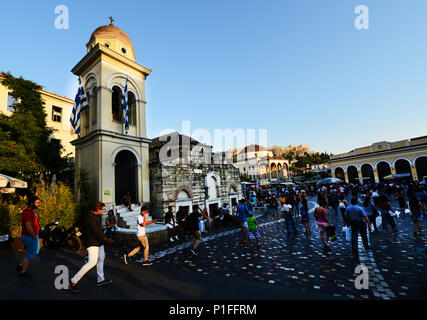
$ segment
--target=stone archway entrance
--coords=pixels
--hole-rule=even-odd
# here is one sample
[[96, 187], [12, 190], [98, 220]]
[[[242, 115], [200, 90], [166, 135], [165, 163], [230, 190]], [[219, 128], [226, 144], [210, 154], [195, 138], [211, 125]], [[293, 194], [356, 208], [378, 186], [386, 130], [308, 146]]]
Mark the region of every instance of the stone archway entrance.
[[133, 203], [140, 201], [137, 196], [138, 187], [137, 184], [137, 168], [138, 170], [137, 160], [134, 154], [129, 151], [125, 150], [118, 153], [115, 159], [115, 198], [116, 204], [121, 204], [121, 198], [129, 192]]

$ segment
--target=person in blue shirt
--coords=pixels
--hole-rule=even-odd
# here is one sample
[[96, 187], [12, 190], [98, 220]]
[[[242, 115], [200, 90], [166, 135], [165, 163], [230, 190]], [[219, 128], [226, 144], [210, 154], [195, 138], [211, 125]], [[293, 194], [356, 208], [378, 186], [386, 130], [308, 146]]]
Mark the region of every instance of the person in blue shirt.
[[249, 213], [249, 210], [245, 204], [245, 200], [240, 200], [237, 208], [238, 218], [241, 227], [242, 233], [242, 242], [245, 243], [247, 242], [246, 236], [248, 225], [247, 221], [247, 217]]
[[371, 228], [369, 219], [366, 212], [363, 209], [363, 208], [357, 205], [358, 200], [355, 198], [351, 198], [351, 205], [347, 207], [345, 213], [346, 221], [346, 225], [351, 228], [351, 236], [352, 252], [354, 257], [358, 259], [358, 236], [360, 232], [365, 250], [369, 250], [371, 249], [368, 242], [367, 235], [367, 226], [369, 226], [369, 231]]
[[427, 213], [427, 192], [426, 187], [422, 184], [420, 184], [418, 188], [417, 197], [420, 202], [421, 202], [421, 206], [424, 213], [424, 214]]

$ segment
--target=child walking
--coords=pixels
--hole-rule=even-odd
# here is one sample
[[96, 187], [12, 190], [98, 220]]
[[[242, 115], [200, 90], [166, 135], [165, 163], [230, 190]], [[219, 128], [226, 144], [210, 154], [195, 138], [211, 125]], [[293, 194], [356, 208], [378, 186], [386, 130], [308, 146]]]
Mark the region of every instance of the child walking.
[[256, 239], [257, 245], [260, 246], [260, 228], [258, 223], [256, 219], [253, 215], [253, 212], [251, 211], [250, 210], [248, 216], [247, 220], [248, 226], [248, 231], [250, 244], [250, 248], [254, 247], [253, 246], [253, 240]]

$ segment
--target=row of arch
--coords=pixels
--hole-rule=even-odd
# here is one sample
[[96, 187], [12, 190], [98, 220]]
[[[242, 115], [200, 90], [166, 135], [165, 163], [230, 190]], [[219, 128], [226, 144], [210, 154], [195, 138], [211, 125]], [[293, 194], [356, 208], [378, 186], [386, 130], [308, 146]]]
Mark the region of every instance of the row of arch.
[[[345, 167], [345, 169], [341, 167], [336, 167], [334, 170], [335, 177], [345, 180], [345, 172], [347, 172], [348, 180], [347, 182], [352, 183], [359, 179], [359, 171], [361, 174], [362, 178], [374, 182], [384, 182], [384, 177], [388, 176], [392, 174], [392, 170], [393, 168], [396, 174], [410, 174], [412, 179], [420, 180], [425, 176], [427, 176], [427, 155], [420, 155], [412, 161], [405, 158], [400, 158], [396, 159], [391, 163], [385, 160], [380, 160], [374, 165], [370, 163], [364, 163], [358, 166], [352, 164]], [[416, 177], [413, 176], [412, 165], [415, 169]], [[374, 170], [377, 170], [378, 181], [375, 176]]]
[[275, 178], [287, 178], [288, 176], [288, 172], [289, 168], [287, 164], [285, 163], [271, 163], [268, 165], [260, 165], [260, 174], [262, 179]]

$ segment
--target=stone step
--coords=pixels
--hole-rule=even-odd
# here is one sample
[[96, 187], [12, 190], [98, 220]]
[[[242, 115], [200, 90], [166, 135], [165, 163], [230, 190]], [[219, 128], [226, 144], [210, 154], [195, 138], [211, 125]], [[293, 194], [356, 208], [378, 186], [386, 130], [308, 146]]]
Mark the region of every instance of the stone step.
[[[132, 208], [133, 211], [129, 211], [128, 207], [123, 205], [119, 206], [116, 207], [117, 216], [119, 217], [119, 221], [121, 226], [129, 230], [136, 230], [136, 223], [137, 219], [140, 214], [141, 206], [139, 206], [132, 204], [131, 208]], [[102, 224], [105, 225], [105, 222], [107, 217], [107, 213], [105, 212], [102, 216]], [[152, 217], [148, 215], [147, 217], [147, 221], [153, 221]], [[150, 225], [146, 227], [151, 229], [154, 224], [150, 224]]]

